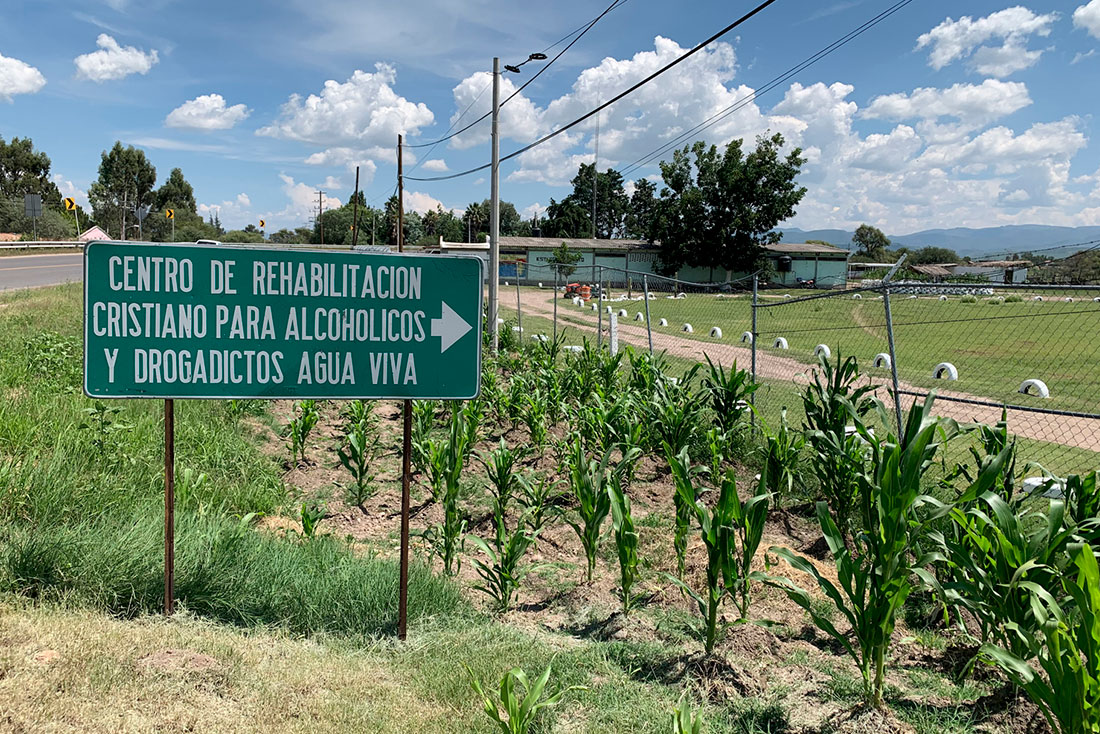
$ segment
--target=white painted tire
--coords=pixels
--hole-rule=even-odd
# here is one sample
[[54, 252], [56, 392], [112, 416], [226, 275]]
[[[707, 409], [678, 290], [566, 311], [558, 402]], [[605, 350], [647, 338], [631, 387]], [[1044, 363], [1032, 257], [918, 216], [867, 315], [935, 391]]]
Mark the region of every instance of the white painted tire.
[[773, 348], [785, 350], [789, 349], [787, 340], [783, 337], [777, 337], [773, 343]]
[[890, 369], [892, 365], [892, 361], [889, 354], [885, 353], [879, 353], [875, 355], [873, 362], [873, 367], [875, 368]]
[[1039, 295], [1035, 295], [1032, 300], [1035, 301], [1041, 302], [1045, 299], [1041, 296]]
[[614, 311], [613, 307], [607, 305], [606, 309], [606, 313], [609, 315], [613, 313], [614, 313]]
[[662, 326], [663, 327], [668, 326], [668, 324], [667, 319], [663, 318], [662, 317], [659, 321], [658, 326]]
[[713, 338], [720, 339], [724, 336], [721, 328], [716, 326], [711, 328], [709, 336]]
[[1074, 298], [1072, 297], [1067, 297], [1063, 300], [1066, 302], [1074, 302]]
[[499, 325], [503, 325], [505, 322], [503, 318], [499, 318], [498, 316], [497, 320], [497, 324]]
[[940, 295], [938, 300], [941, 301], [947, 301], [948, 299], [949, 298], [945, 295]]
[[572, 352], [583, 352], [583, 347], [576, 345], [568, 345], [563, 348], [567, 351]]
[[542, 289], [544, 287], [542, 282], [539, 282], [538, 284], [538, 288]]
[[686, 298], [686, 294], [682, 292], [676, 294], [676, 299], [684, 299]]
[[941, 362], [935, 366], [932, 375], [933, 379], [944, 379], [950, 381], [958, 381], [958, 373], [956, 367], [952, 364], [948, 362]]
[[858, 294], [853, 294], [852, 299], [856, 300], [860, 300], [862, 299], [862, 295], [857, 293]]
[[783, 294], [783, 296], [784, 299], [790, 299], [791, 297], [792, 296], [788, 293]]
[[594, 311], [598, 311], [598, 308], [599, 310], [598, 304], [593, 303], [592, 305], [591, 303], [591, 310]]
[[625, 318], [629, 316], [628, 311], [624, 309], [620, 309], [618, 313], [619, 318]]
[[504, 286], [509, 286], [509, 282], [507, 281], [505, 281], [504, 284]]
[[548, 341], [548, 337], [544, 334], [532, 334], [531, 337], [532, 339], [537, 341], [544, 342]]
[[693, 333], [693, 326], [689, 323], [684, 323], [681, 328], [681, 331], [685, 333]]
[[814, 349], [813, 353], [815, 357], [819, 357], [824, 356], [826, 360], [831, 358], [831, 351], [828, 345], [824, 344], [818, 344]]
[[1096, 297], [1092, 299], [1095, 302], [1100, 302], [1100, 297]]
[[637, 312], [635, 316], [634, 321], [639, 322], [644, 322], [645, 320], [644, 314], [641, 312]]
[[753, 336], [752, 332], [746, 331], [742, 333], [739, 342], [743, 343], [753, 344]]
[[[1023, 382], [1017, 392], [1027, 395], [1034, 395], [1041, 398], [1050, 398], [1049, 388], [1043, 381], [1036, 379], [1028, 379]], [[1034, 389], [1034, 393], [1029, 391]]]
[[512, 329], [513, 332], [521, 333], [522, 334], [525, 330], [522, 328], [518, 326], [513, 326]]

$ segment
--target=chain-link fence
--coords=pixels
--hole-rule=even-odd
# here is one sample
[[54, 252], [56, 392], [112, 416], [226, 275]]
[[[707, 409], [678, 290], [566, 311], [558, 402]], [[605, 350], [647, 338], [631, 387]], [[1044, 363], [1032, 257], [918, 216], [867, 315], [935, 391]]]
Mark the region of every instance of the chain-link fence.
[[805, 382], [820, 352], [855, 356], [866, 378], [882, 387], [877, 392], [897, 417], [933, 389], [937, 392], [937, 413], [964, 422], [997, 423], [1005, 410], [1009, 428], [1020, 440], [1020, 457], [1060, 474], [1090, 470], [1100, 466], [1100, 311], [1100, 287], [1047, 287], [1022, 284], [938, 284], [899, 282], [805, 298], [761, 297], [756, 308], [757, 377], [763, 385], [756, 398], [763, 415], [775, 414], [783, 404], [800, 410], [797, 382]]

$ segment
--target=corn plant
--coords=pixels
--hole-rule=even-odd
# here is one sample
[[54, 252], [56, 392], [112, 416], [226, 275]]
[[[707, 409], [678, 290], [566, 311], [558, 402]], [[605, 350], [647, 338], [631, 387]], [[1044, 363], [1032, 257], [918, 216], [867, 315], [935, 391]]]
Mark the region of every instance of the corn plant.
[[577, 519], [566, 516], [566, 521], [576, 532], [584, 550], [587, 561], [586, 581], [592, 581], [603, 522], [610, 512], [611, 500], [607, 490], [611, 475], [625, 470], [622, 464], [610, 470], [608, 466], [613, 451], [606, 451], [599, 462], [587, 456], [579, 435], [574, 440], [569, 457], [570, 484], [578, 502]]
[[849, 420], [863, 418], [876, 407], [877, 402], [872, 395], [874, 385], [857, 386], [860, 376], [856, 359], [852, 356], [842, 359], [838, 352], [835, 365], [823, 356], [819, 356], [819, 369], [813, 372], [813, 383], [808, 386], [803, 395], [805, 414], [805, 433], [813, 453], [812, 468], [820, 484], [822, 495], [844, 537], [848, 538], [857, 528], [853, 528], [858, 492], [858, 476], [862, 473], [867, 456], [867, 446], [857, 431], [847, 429]]
[[625, 355], [622, 351], [614, 355], [601, 350], [596, 366], [597, 390], [603, 397], [610, 399], [617, 395], [620, 381], [620, 368]]
[[453, 407], [446, 441], [432, 442], [430, 460], [430, 473], [433, 484], [433, 498], [442, 503], [444, 514], [443, 522], [430, 528], [426, 535], [432, 544], [433, 552], [441, 557], [445, 574], [454, 575], [458, 572], [459, 555], [466, 526], [466, 522], [459, 507], [460, 481], [466, 455], [467, 432], [464, 425], [464, 414], [456, 402]]
[[764, 439], [764, 443], [759, 450], [763, 465], [761, 476], [767, 478], [767, 489], [775, 496], [777, 504], [781, 503], [782, 499], [791, 497], [796, 482], [799, 478], [799, 467], [801, 463], [801, 454], [805, 444], [805, 438], [803, 434], [790, 430], [787, 420], [785, 407], [781, 412], [778, 428], [774, 431], [760, 418]]
[[685, 692], [681, 696], [678, 702], [671, 712], [673, 721], [672, 734], [702, 734], [704, 720], [701, 712], [694, 712]]
[[607, 489], [610, 499], [613, 529], [620, 569], [620, 593], [624, 615], [629, 615], [635, 599], [632, 589], [638, 576], [639, 565], [638, 548], [639, 537], [632, 518], [630, 499], [622, 489], [622, 476], [618, 473], [612, 473]]
[[1063, 482], [1066, 507], [1070, 522], [1082, 532], [1091, 536], [1095, 534], [1095, 527], [1100, 517], [1100, 471], [1095, 471], [1086, 475], [1070, 475]]
[[350, 425], [345, 438], [345, 445], [337, 450], [340, 463], [351, 475], [354, 483], [349, 492], [350, 499], [361, 508], [367, 499], [373, 495], [375, 491], [371, 470], [380, 451], [380, 439], [369, 420], [365, 418]]
[[663, 353], [657, 353], [651, 357], [647, 352], [638, 351], [628, 345], [626, 352], [630, 367], [628, 382], [631, 393], [644, 400], [648, 399], [655, 394], [658, 384], [666, 380], [667, 360]]
[[315, 537], [320, 523], [325, 517], [325, 506], [322, 504], [317, 504], [303, 503], [300, 510], [300, 520], [302, 528], [302, 535], [309, 540]]
[[[967, 611], [977, 625], [976, 636], [979, 642], [996, 645], [1025, 660], [1038, 653], [1042, 620], [1033, 601], [1036, 597], [1056, 594], [1070, 561], [1069, 547], [1078, 540], [1074, 525], [1066, 523], [1065, 506], [1061, 500], [1051, 500], [1045, 513], [1010, 504], [1000, 494], [1000, 473], [989, 484], [990, 488], [972, 501], [966, 494], [950, 508], [951, 523], [946, 532], [930, 532], [927, 537], [942, 558], [937, 569], [940, 596], [952, 607]], [[1008, 462], [1012, 450], [1006, 448], [982, 464], [986, 468], [995, 461], [1002, 469]], [[964, 615], [957, 615], [961, 625]]]
[[502, 437], [498, 447], [488, 452], [481, 453], [477, 458], [486, 470], [487, 476], [490, 482], [494, 505], [493, 509], [497, 524], [498, 538], [503, 530], [503, 524], [511, 498], [520, 484], [520, 475], [516, 470], [519, 463], [529, 453], [526, 448], [511, 449]]
[[[921, 493], [921, 480], [940, 445], [958, 430], [953, 421], [934, 418], [931, 413], [933, 395], [922, 404], [912, 406], [901, 437], [878, 438], [863, 424], [858, 407], [845, 397], [838, 396], [835, 403], [845, 408], [872, 452], [871, 469], [858, 475], [858, 504], [862, 531], [856, 536], [850, 549], [824, 501], [816, 504], [817, 517], [836, 566], [837, 584], [822, 575], [813, 563], [786, 548], [772, 547], [769, 551], [811, 577], [851, 626], [851, 637], [838, 631], [813, 597], [787, 579], [770, 579], [808, 613], [817, 626], [836, 640], [855, 661], [862, 676], [865, 704], [882, 709], [886, 657], [895, 627], [897, 613], [914, 587], [914, 577], [933, 582], [925, 567], [935, 559], [935, 554], [917, 554], [925, 525], [918, 516], [918, 507], [928, 500]], [[981, 485], [971, 489], [976, 492], [991, 485], [1001, 464], [992, 461], [979, 478]], [[889, 419], [880, 407], [880, 425], [888, 425]]]
[[434, 423], [437, 406], [437, 402], [433, 400], [418, 400], [412, 402], [412, 449], [411, 462], [417, 472], [424, 473], [428, 472], [431, 447], [430, 433]]
[[694, 502], [699, 498], [700, 490], [694, 479], [705, 470], [701, 467], [692, 467], [687, 447], [683, 448], [677, 455], [666, 441], [663, 445], [665, 457], [670, 467], [675, 487], [674, 495], [675, 521], [673, 544], [677, 559], [677, 577], [682, 580], [685, 572], [687, 539], [690, 531], [690, 525], [694, 512]]
[[740, 613], [739, 621], [747, 621], [750, 604], [751, 582], [759, 576], [750, 569], [761, 542], [773, 493], [769, 491], [770, 482], [767, 466], [764, 466], [754, 494], [742, 501], [736, 489], [733, 470], [728, 470], [722, 481], [724, 487], [729, 484], [734, 497], [731, 503], [732, 528], [736, 538], [736, 547], [732, 544], [727, 548], [733, 555], [724, 562], [724, 583]]
[[479, 438], [481, 426], [486, 416], [487, 406], [484, 397], [466, 401], [461, 407], [463, 426], [465, 433], [463, 450], [465, 459], [469, 459], [472, 451]]
[[567, 361], [568, 369], [565, 374], [564, 390], [578, 405], [585, 405], [596, 392], [598, 381], [598, 365], [601, 359], [600, 354], [586, 338], [581, 351], [570, 356]]
[[679, 455], [682, 450], [690, 446], [694, 437], [699, 434], [705, 406], [704, 397], [691, 391], [690, 384], [698, 370], [698, 364], [692, 368], [676, 383], [667, 380], [661, 382], [650, 406], [650, 425], [655, 441], [668, 444], [672, 449], [674, 455]]
[[355, 400], [348, 403], [341, 415], [345, 420], [346, 428], [350, 429], [354, 425], [359, 423], [370, 422], [373, 418], [373, 413], [370, 408], [368, 403], [361, 400]]
[[524, 420], [528, 397], [532, 386], [517, 374], [513, 375], [506, 394], [505, 413], [511, 425], [511, 429], [515, 430]]
[[[499, 693], [493, 696], [487, 695], [483, 687], [467, 665], [467, 671], [471, 678], [471, 685], [481, 700], [485, 713], [496, 722], [503, 734], [528, 734], [540, 711], [559, 705], [566, 694], [574, 690], [587, 690], [582, 686], [569, 686], [546, 698], [542, 697], [551, 673], [551, 666], [549, 665], [532, 685], [523, 670], [516, 667], [504, 674], [499, 687]], [[522, 699], [519, 688], [523, 689]]]
[[1035, 593], [1033, 599], [1043, 646], [1037, 658], [1046, 676], [1038, 675], [1024, 660], [1001, 648], [991, 645], [982, 646], [982, 655], [1003, 670], [1041, 710], [1053, 730], [1059, 734], [1100, 733], [1100, 572], [1093, 547], [1086, 544], [1073, 547], [1072, 561], [1077, 571], [1061, 577], [1059, 596], [1065, 600], [1060, 603], [1052, 595]]
[[759, 386], [751, 381], [750, 373], [744, 369], [739, 370], [735, 360], [728, 373], [722, 366], [711, 361], [709, 355], [705, 355], [710, 373], [703, 379], [703, 390], [721, 428], [724, 433], [731, 434], [743, 425], [742, 419], [749, 411], [749, 399]]
[[289, 435], [291, 439], [292, 461], [306, 461], [305, 447], [308, 437], [319, 420], [320, 415], [315, 400], [302, 400], [295, 407], [295, 414], [288, 426]]
[[545, 446], [548, 432], [547, 417], [547, 404], [545, 395], [536, 390], [525, 396], [521, 414], [524, 423], [528, 430], [531, 442], [537, 453], [541, 454]]
[[738, 502], [732, 471], [720, 483], [719, 498], [713, 509], [709, 510], [696, 496], [690, 483], [677, 483], [677, 492], [682, 503], [690, 508], [697, 520], [701, 538], [707, 554], [706, 591], [701, 595], [679, 578], [669, 576], [698, 606], [703, 621], [700, 632], [707, 655], [712, 652], [719, 636], [718, 614], [721, 603], [728, 589], [723, 582], [735, 572], [730, 568], [735, 552], [732, 528], [735, 518], [734, 505]]
[[537, 476], [529, 470], [518, 476], [518, 483], [520, 491], [518, 501], [524, 507], [523, 516], [524, 520], [532, 535], [537, 536], [545, 526], [548, 519], [555, 510], [556, 505], [563, 497], [559, 483], [544, 475]]
[[475, 589], [482, 591], [492, 598], [498, 611], [505, 612], [509, 610], [523, 578], [532, 570], [530, 566], [522, 565], [523, 556], [536, 539], [536, 535], [531, 532], [526, 523], [526, 518], [521, 517], [515, 529], [510, 531], [505, 524], [504, 519], [499, 513], [495, 513], [497, 531], [492, 544], [471, 533], [470, 541], [486, 556], [486, 560], [474, 559], [474, 566], [483, 583], [475, 585]]

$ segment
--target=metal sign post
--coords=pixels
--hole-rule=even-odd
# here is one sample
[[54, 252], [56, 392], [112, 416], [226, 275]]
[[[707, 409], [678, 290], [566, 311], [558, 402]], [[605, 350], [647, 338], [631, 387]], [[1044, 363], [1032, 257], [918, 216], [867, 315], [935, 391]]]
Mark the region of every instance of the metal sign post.
[[32, 218], [33, 236], [37, 242], [37, 218], [42, 217], [42, 199], [40, 194], [26, 194], [24, 197], [25, 217]]
[[174, 614], [174, 517], [175, 513], [174, 494], [175, 466], [174, 427], [174, 401], [167, 398], [164, 402], [164, 447], [165, 507], [164, 582], [164, 615]]

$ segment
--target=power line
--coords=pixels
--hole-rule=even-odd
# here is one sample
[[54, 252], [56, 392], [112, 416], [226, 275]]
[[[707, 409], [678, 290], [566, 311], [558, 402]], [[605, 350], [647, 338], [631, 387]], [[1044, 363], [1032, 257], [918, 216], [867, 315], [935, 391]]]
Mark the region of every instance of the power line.
[[[551, 66], [592, 28], [600, 20], [612, 10], [629, 0], [614, 0], [611, 4], [599, 15], [581, 27], [579, 34], [551, 60], [500, 104], [501, 108], [533, 82]], [[491, 116], [492, 109], [477, 119], [457, 131], [450, 133], [450, 127], [443, 137], [435, 141], [413, 144], [408, 144], [404, 147], [412, 148], [433, 147], [465, 132]], [[574, 31], [545, 50], [552, 48], [578, 32]], [[485, 89], [489, 89], [490, 83], [478, 96], [478, 100], [484, 94]], [[467, 107], [467, 111], [477, 100], [477, 99]], [[460, 121], [456, 120], [452, 127]]]
[[687, 138], [712, 126], [748, 105], [759, 97], [784, 83], [792, 77], [839, 49], [914, 1], [912, 0], [901, 0], [848, 33], [773, 79], [762, 87], [743, 97], [696, 126], [682, 133], [671, 141], [663, 144], [656, 149], [627, 165], [621, 172], [625, 176], [646, 165], [676, 147]]
[[[747, 13], [699, 44], [648, 76], [604, 103], [596, 107], [573, 121], [526, 146], [501, 158], [499, 162], [504, 162], [520, 155], [538, 146], [563, 133], [617, 102], [672, 68], [747, 21], [777, 1], [778, 0], [765, 0]], [[452, 179], [482, 171], [491, 167], [491, 163], [461, 172], [445, 176], [416, 178], [417, 177], [405, 177], [410, 180], [423, 181], [440, 181]]]

